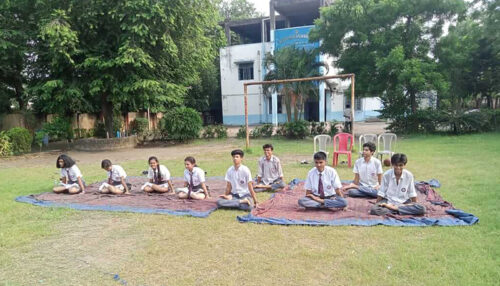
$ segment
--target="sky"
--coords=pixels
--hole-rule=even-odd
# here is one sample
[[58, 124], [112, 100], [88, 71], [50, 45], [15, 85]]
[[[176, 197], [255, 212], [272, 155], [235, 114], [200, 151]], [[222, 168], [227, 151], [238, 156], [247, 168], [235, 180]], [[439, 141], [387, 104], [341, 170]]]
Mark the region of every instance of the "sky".
[[268, 16], [269, 14], [269, 0], [248, 0], [248, 2], [253, 3], [255, 7], [257, 10], [258, 11], [264, 14], [264, 16]]

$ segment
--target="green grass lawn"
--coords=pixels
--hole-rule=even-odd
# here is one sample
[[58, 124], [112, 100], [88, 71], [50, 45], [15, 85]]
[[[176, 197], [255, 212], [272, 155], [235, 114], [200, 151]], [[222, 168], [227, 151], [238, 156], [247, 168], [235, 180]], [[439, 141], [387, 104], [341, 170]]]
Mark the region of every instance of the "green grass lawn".
[[[119, 285], [125, 281], [130, 285], [319, 285], [498, 285], [500, 280], [500, 203], [500, 133], [460, 136], [414, 136], [398, 140], [397, 151], [408, 154], [409, 162], [407, 167], [419, 181], [437, 177], [441, 182], [440, 194], [458, 208], [476, 215], [481, 220], [477, 225], [465, 227], [332, 227], [278, 226], [237, 223], [236, 216], [245, 212], [226, 210], [216, 211], [205, 219], [182, 217], [125, 213], [83, 212], [64, 209], [43, 208], [14, 202], [16, 196], [42, 192], [50, 189], [57, 174], [53, 164], [39, 167], [13, 168], [0, 168], [0, 285]], [[245, 155], [245, 163], [255, 174], [257, 158], [262, 154], [260, 146], [271, 140], [275, 147], [275, 154], [282, 159], [286, 179], [304, 178], [312, 165], [300, 165], [299, 160], [312, 158], [312, 139], [297, 141], [274, 139], [252, 141], [252, 153]], [[196, 158], [200, 166], [211, 176], [223, 176], [231, 163], [230, 150], [236, 146], [244, 147], [244, 140], [229, 139], [209, 142], [220, 145], [220, 152], [207, 152]], [[173, 176], [181, 176], [183, 171], [183, 157], [159, 158], [170, 170]], [[106, 173], [92, 165], [79, 165], [88, 183], [102, 179]], [[143, 160], [129, 161], [122, 165], [129, 175], [139, 175], [146, 167], [147, 153]], [[336, 169], [342, 179], [352, 179], [352, 170], [344, 164]], [[194, 151], [202, 148], [208, 142], [201, 140], [190, 144]], [[257, 196], [261, 202], [270, 194], [261, 193]], [[119, 274], [119, 280], [113, 280], [113, 274]]]

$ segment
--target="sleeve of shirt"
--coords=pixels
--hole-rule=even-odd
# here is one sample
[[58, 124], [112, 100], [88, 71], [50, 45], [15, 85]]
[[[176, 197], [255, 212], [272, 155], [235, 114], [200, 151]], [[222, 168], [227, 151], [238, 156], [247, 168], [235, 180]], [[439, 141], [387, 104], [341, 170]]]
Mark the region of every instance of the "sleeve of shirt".
[[79, 178], [83, 177], [83, 176], [79, 168], [75, 165], [74, 164], [73, 168], [72, 168], [76, 178], [81, 177]]
[[228, 169], [225, 176], [225, 181], [229, 182], [230, 184], [231, 182], [230, 173], [230, 169]]
[[357, 162], [355, 162], [353, 169], [353, 173], [358, 174], [359, 174], [359, 171]]
[[279, 176], [282, 177], [284, 176], [283, 173], [281, 162], [278, 160], [278, 168]]
[[262, 178], [263, 174], [262, 165], [262, 160], [259, 159], [258, 162], [258, 172], [257, 176]]
[[124, 167], [119, 166], [119, 168], [117, 168], [119, 176], [125, 178], [127, 177], [127, 175], [124, 169], [122, 168]]
[[385, 198], [389, 182], [388, 180], [388, 176], [386, 176], [384, 175], [382, 179], [382, 183], [377, 194], [378, 196], [383, 197]]
[[247, 167], [246, 172], [246, 177], [247, 177], [246, 179], [247, 183], [251, 182], [252, 180], [251, 172]]
[[334, 189], [338, 189], [342, 187], [341, 181], [339, 176], [337, 172], [335, 170], [334, 172], [334, 178], [332, 182], [332, 184], [334, 188]]
[[162, 179], [169, 180], [170, 180], [171, 176], [171, 175], [167, 167], [165, 166], [163, 166]]
[[377, 166], [377, 174], [383, 174], [383, 170], [381, 162], [379, 160], [376, 161], [377, 163], [376, 162]]
[[204, 183], [206, 181], [205, 176], [205, 174], [203, 170], [202, 169], [198, 169], [198, 175], [200, 183]]
[[412, 175], [409, 181], [408, 192], [408, 194], [410, 198], [417, 197], [417, 194], [415, 189], [414, 180], [413, 176]]
[[60, 176], [61, 178], [66, 177], [66, 172], [64, 168], [61, 168], [60, 172]]
[[154, 177], [152, 168], [150, 167], [148, 170], [148, 176], [147, 174], [148, 179], [153, 179]]
[[313, 178], [313, 173], [311, 172], [309, 172], [306, 180], [305, 187], [306, 190], [311, 190], [311, 191], [313, 190], [312, 185], [313, 187], [313, 181], [312, 176]]

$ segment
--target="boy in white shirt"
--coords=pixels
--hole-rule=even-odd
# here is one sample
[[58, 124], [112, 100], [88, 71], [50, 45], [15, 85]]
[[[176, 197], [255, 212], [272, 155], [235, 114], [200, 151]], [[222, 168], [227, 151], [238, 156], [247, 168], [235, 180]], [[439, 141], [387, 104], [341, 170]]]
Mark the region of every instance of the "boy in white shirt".
[[118, 165], [113, 165], [110, 160], [106, 159], [101, 162], [101, 168], [108, 172], [108, 182], [103, 184], [99, 187], [99, 191], [104, 194], [110, 193], [113, 194], [130, 194], [128, 187], [125, 180], [127, 175], [122, 167]]
[[274, 191], [285, 187], [282, 168], [280, 161], [277, 157], [273, 155], [273, 146], [270, 144], [263, 145], [264, 155], [259, 159], [258, 164], [258, 173], [255, 188], [261, 190], [272, 190]]
[[376, 198], [381, 183], [383, 171], [381, 163], [379, 159], [373, 157], [376, 147], [373, 142], [368, 142], [363, 144], [363, 157], [357, 160], [354, 165], [353, 171], [355, 175], [353, 183], [343, 188], [345, 190], [349, 190], [348, 195], [351, 197], [363, 197]]
[[347, 202], [343, 197], [341, 190], [342, 185], [339, 177], [335, 169], [326, 165], [326, 153], [320, 151], [314, 154], [315, 167], [309, 171], [305, 185], [306, 192], [306, 196], [298, 200], [298, 204], [306, 209], [313, 208], [317, 209], [320, 208], [343, 209], [347, 206]]
[[425, 207], [417, 203], [417, 195], [414, 184], [414, 179], [412, 173], [404, 169], [407, 162], [407, 158], [405, 154], [400, 154], [396, 153], [391, 158], [391, 163], [393, 168], [384, 173], [381, 186], [378, 192], [377, 201], [376, 205], [373, 206], [370, 213], [374, 215], [385, 215], [389, 213], [397, 213], [403, 215], [424, 215], [426, 210]]
[[242, 150], [237, 149], [230, 152], [233, 159], [233, 166], [228, 169], [226, 173], [225, 179], [227, 183], [225, 194], [219, 196], [220, 198], [217, 202], [218, 207], [223, 208], [236, 208], [244, 210], [249, 210], [253, 207], [257, 207], [257, 200], [253, 188], [253, 184], [250, 170], [246, 166], [242, 165], [242, 161], [244, 154]]

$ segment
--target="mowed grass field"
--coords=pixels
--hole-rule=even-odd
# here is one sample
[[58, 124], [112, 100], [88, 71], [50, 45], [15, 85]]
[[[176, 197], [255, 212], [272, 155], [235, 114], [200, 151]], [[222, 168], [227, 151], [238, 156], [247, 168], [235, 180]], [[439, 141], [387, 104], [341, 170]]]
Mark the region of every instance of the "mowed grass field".
[[[408, 154], [409, 162], [407, 167], [419, 181], [437, 177], [441, 182], [440, 194], [458, 208], [476, 215], [480, 220], [477, 225], [464, 227], [331, 227], [279, 226], [238, 223], [235, 217], [246, 212], [228, 210], [218, 210], [205, 219], [197, 218], [127, 213], [91, 212], [44, 208], [13, 202], [16, 196], [37, 193], [50, 190], [57, 175], [54, 162], [43, 166], [31, 167], [28, 159], [24, 168], [0, 167], [0, 285], [294, 285], [500, 285], [500, 133], [485, 134], [460, 136], [412, 136], [398, 140], [397, 151]], [[278, 139], [252, 140], [251, 154], [246, 154], [244, 164], [250, 167], [254, 176], [262, 144], [269, 142], [275, 145], [275, 154], [282, 159], [286, 180], [304, 178], [312, 165], [301, 165], [299, 160], [308, 159], [311, 163], [313, 148], [312, 139], [296, 141]], [[188, 147], [202, 153], [196, 157], [200, 166], [211, 176], [223, 176], [231, 163], [230, 151], [237, 147], [244, 147], [244, 141], [236, 139], [210, 141], [202, 140], [191, 143]], [[102, 180], [106, 175], [96, 162], [92, 164], [78, 164], [87, 182]], [[144, 154], [144, 159], [119, 162], [130, 175], [138, 175], [147, 168], [146, 161], [149, 154]], [[166, 165], [174, 176], [182, 176], [184, 156], [160, 159], [161, 163]], [[336, 168], [342, 179], [353, 179], [352, 170], [344, 164]], [[203, 152], [205, 144], [218, 144], [217, 151]], [[270, 193], [260, 193], [257, 198], [262, 202], [269, 197]], [[123, 158], [127, 159], [127, 152], [123, 151]]]

